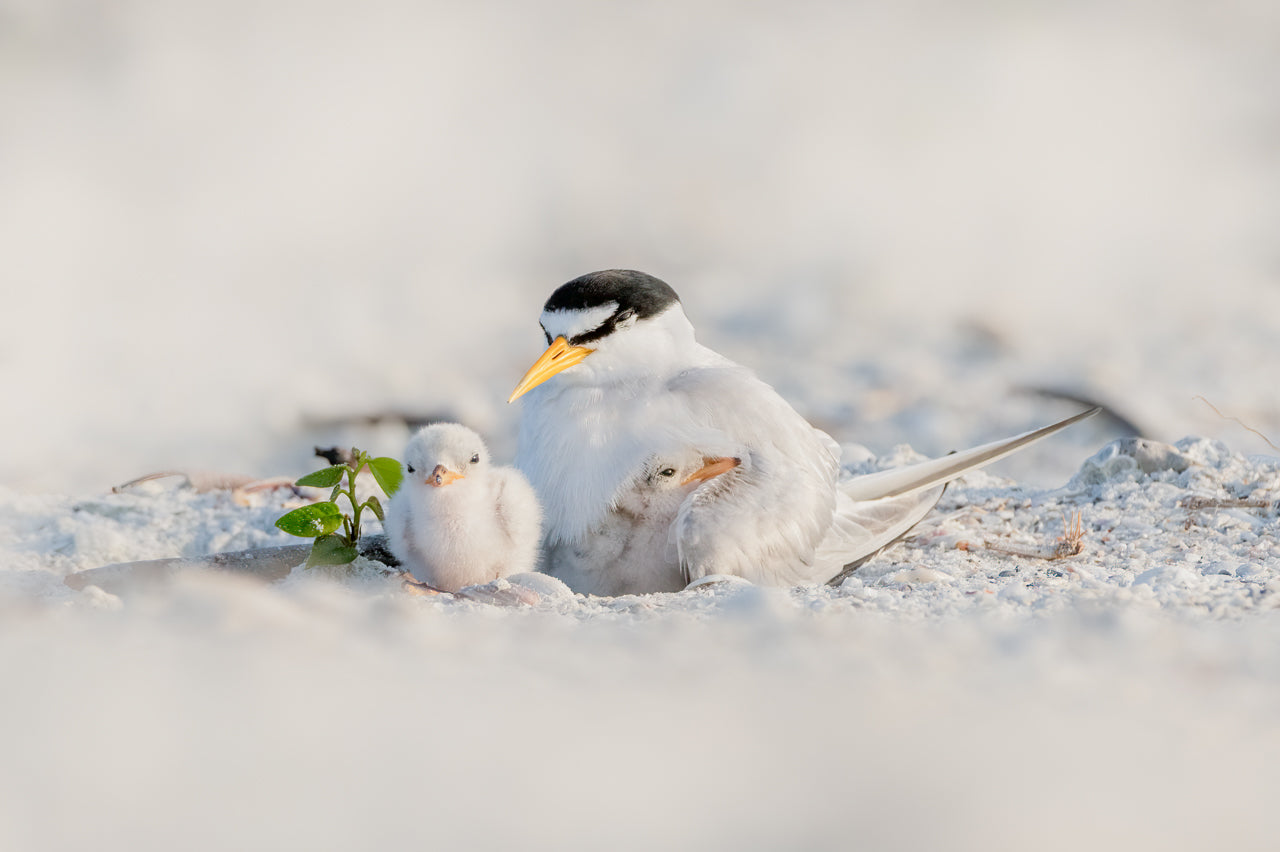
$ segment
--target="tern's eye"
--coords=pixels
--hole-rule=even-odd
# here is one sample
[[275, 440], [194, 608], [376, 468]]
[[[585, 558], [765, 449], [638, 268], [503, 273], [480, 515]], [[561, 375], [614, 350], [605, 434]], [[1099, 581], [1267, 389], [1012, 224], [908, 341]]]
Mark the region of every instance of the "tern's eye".
[[674, 468], [669, 467], [663, 469], [659, 471], [659, 476], [666, 478], [669, 478], [675, 475], [676, 472]]
[[415, 468], [411, 465], [406, 464], [406, 471], [411, 474], [415, 472]]
[[472, 456], [470, 460], [470, 464], [476, 464], [480, 461], [480, 457], [478, 453]]
[[620, 325], [631, 322], [635, 317], [635, 311], [632, 309], [627, 309], [617, 314], [616, 323]]

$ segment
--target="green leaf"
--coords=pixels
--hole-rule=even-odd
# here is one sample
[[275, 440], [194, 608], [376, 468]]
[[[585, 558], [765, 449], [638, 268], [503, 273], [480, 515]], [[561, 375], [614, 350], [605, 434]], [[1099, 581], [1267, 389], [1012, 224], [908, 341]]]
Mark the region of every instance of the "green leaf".
[[371, 495], [365, 503], [364, 505], [370, 508], [378, 519], [385, 522], [385, 518], [384, 511], [376, 495]]
[[306, 564], [307, 568], [319, 565], [338, 565], [350, 563], [358, 556], [357, 548], [338, 535], [325, 535], [316, 539]]
[[[398, 460], [388, 457], [377, 457], [369, 460], [369, 467], [376, 481], [388, 497], [392, 496], [399, 488], [403, 479], [403, 468]], [[383, 517], [378, 513], [379, 518]]]
[[347, 465], [334, 465], [312, 473], [297, 480], [296, 485], [326, 488], [334, 486], [341, 482], [344, 475], [348, 470]]
[[274, 525], [288, 534], [303, 537], [312, 537], [323, 536], [333, 532], [342, 524], [343, 516], [337, 505], [331, 502], [320, 502], [295, 509], [278, 518]]

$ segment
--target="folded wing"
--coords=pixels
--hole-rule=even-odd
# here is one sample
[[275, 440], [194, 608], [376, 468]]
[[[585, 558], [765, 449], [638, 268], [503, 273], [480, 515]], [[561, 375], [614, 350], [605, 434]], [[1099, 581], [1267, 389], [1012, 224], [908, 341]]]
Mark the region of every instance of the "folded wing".
[[842, 479], [837, 485], [838, 495], [836, 514], [827, 536], [819, 547], [814, 580], [840, 579], [876, 552], [904, 535], [931, 510], [940, 498], [947, 483], [971, 471], [979, 469], [1099, 412], [1101, 408], [1095, 407], [1048, 426], [939, 458], [876, 473]]

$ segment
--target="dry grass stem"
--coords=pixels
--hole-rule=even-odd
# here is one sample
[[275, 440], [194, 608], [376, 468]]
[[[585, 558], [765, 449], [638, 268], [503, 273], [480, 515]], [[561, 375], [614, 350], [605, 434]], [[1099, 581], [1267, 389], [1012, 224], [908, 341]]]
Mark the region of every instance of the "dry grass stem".
[[1264, 442], [1274, 450], [1280, 453], [1280, 446], [1271, 441], [1268, 437], [1258, 430], [1250, 426], [1240, 419], [1233, 416], [1226, 415], [1204, 397], [1200, 395], [1195, 395], [1192, 399], [1199, 399], [1214, 411], [1221, 418], [1233, 421], [1247, 430], [1261, 438]]
[[1182, 501], [1181, 505], [1189, 511], [1194, 511], [1206, 509], [1249, 508], [1269, 509], [1272, 505], [1272, 501], [1262, 498], [1221, 498], [1194, 496]]
[[174, 470], [151, 473], [112, 487], [112, 493], [121, 494], [141, 484], [169, 477], [181, 477], [184, 481], [185, 487], [190, 487], [198, 493], [207, 493], [215, 491], [230, 491], [236, 505], [246, 506], [250, 504], [248, 495], [260, 491], [278, 489], [290, 489], [295, 496], [302, 496], [302, 492], [295, 486], [293, 478], [279, 477], [259, 479], [250, 476], [202, 472], [188, 472]]
[[[1011, 555], [1052, 561], [1077, 556], [1084, 551], [1083, 536], [1082, 513], [1078, 510], [1070, 521], [1063, 515], [1064, 534], [1058, 537], [1053, 544], [1040, 546], [1023, 546], [1001, 543], [985, 540], [982, 546], [989, 550]], [[971, 550], [973, 546], [962, 541], [962, 549]]]

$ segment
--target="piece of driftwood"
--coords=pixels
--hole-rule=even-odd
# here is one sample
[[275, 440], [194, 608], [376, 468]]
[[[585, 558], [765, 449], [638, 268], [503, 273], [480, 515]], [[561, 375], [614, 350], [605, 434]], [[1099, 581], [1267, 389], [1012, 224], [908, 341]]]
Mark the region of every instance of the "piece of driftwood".
[[331, 465], [349, 465], [354, 466], [354, 456], [351, 450], [342, 448], [335, 446], [327, 447], [315, 446], [314, 451], [315, 455], [326, 460]]
[[[77, 590], [93, 585], [112, 593], [157, 587], [171, 580], [176, 573], [189, 570], [225, 571], [257, 578], [265, 582], [275, 582], [287, 576], [293, 568], [306, 561], [311, 544], [301, 544], [218, 553], [202, 557], [179, 557], [111, 564], [70, 574], [64, 580], [66, 585]], [[400, 563], [388, 551], [385, 535], [376, 534], [362, 537], [358, 546], [361, 555], [394, 568]]]

